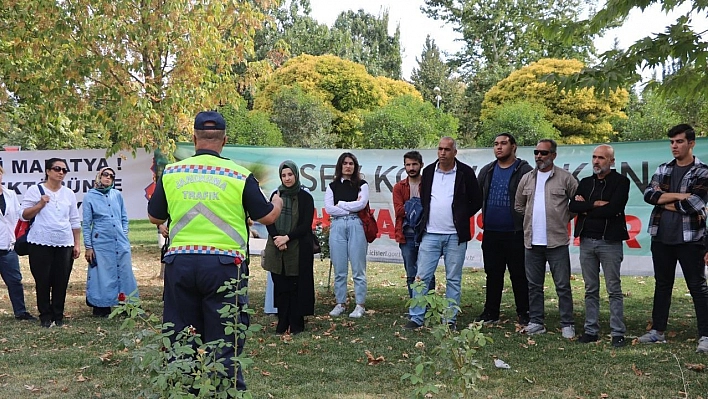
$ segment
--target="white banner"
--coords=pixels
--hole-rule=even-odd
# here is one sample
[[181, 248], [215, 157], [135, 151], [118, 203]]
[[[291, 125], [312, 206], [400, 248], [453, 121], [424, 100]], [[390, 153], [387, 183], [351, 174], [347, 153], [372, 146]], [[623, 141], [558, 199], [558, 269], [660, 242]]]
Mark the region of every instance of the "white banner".
[[20, 200], [29, 187], [43, 181], [45, 177], [45, 160], [52, 158], [60, 158], [65, 160], [70, 171], [66, 176], [64, 182], [67, 187], [76, 193], [80, 211], [84, 194], [92, 188], [98, 170], [107, 166], [113, 168], [116, 174], [115, 188], [121, 191], [125, 200], [129, 219], [147, 219], [147, 200], [154, 190], [153, 171], [153, 154], [142, 150], [137, 150], [134, 158], [131, 152], [123, 151], [106, 158], [106, 150], [96, 149], [92, 150], [9, 151], [0, 151], [0, 163], [5, 171], [2, 181], [3, 185], [17, 194]]

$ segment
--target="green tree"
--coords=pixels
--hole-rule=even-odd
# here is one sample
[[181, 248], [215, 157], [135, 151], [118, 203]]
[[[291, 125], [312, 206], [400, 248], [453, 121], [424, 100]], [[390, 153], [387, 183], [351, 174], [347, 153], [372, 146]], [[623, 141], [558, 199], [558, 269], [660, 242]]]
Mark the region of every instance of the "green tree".
[[235, 104], [229, 104], [219, 109], [226, 121], [227, 125], [227, 135], [229, 144], [233, 144], [276, 147], [284, 145], [283, 136], [278, 126], [270, 121], [270, 116], [266, 113], [262, 111], [248, 110], [247, 103], [244, 99], [239, 98]]
[[487, 92], [483, 103], [482, 120], [487, 119], [499, 106], [524, 100], [528, 102], [545, 106], [547, 110], [546, 118], [561, 134], [562, 142], [573, 144], [615, 141], [616, 135], [610, 122], [618, 118], [627, 118], [623, 111], [628, 101], [627, 90], [621, 89], [604, 96], [596, 95], [592, 89], [586, 89], [573, 92], [561, 91], [554, 85], [539, 81], [543, 77], [553, 73], [560, 75], [569, 75], [582, 69], [583, 65], [580, 61], [570, 60], [542, 59], [512, 73]]
[[635, 94], [630, 97], [630, 102], [627, 108], [627, 118], [620, 118], [613, 121], [613, 125], [618, 134], [618, 140], [623, 141], [654, 140], [665, 138], [669, 128], [683, 122], [680, 117], [673, 111], [667, 107], [666, 103], [658, 94], [646, 89], [641, 98]]
[[259, 91], [254, 101], [254, 108], [272, 113], [275, 96], [284, 88], [297, 85], [308, 95], [321, 100], [333, 115], [333, 132], [337, 137], [337, 147], [346, 148], [362, 148], [364, 141], [361, 131], [362, 115], [386, 104], [392, 97], [409, 94], [420, 98], [420, 94], [410, 84], [380, 76], [375, 78], [366, 72], [364, 66], [332, 55], [318, 56], [303, 55], [290, 60], [261, 82]]
[[306, 94], [298, 85], [291, 87], [285, 87], [277, 93], [273, 101], [273, 107], [271, 113], [271, 120], [279, 127], [283, 134], [283, 140], [286, 147], [318, 148], [333, 148], [336, 141], [336, 136], [332, 134], [332, 113], [319, 98]]
[[[418, 63], [418, 67], [413, 69], [411, 76], [411, 81], [416, 89], [420, 92], [424, 100], [429, 102], [437, 106], [438, 104], [436, 97], [440, 94], [439, 107], [445, 111], [457, 116], [461, 114], [463, 107], [462, 100], [464, 93], [464, 85], [458, 77], [453, 77], [453, 69], [443, 61], [438, 47], [428, 34], [420, 58], [415, 58]], [[435, 92], [434, 87], [439, 87], [439, 93]]]
[[378, 17], [368, 13], [361, 9], [356, 12], [350, 10], [341, 13], [333, 25], [333, 30], [337, 31], [341, 45], [336, 54], [343, 58], [365, 65], [368, 72], [375, 76], [384, 76], [394, 79], [401, 79], [401, 73], [400, 29], [398, 25], [393, 36], [388, 36], [389, 13], [386, 8]]
[[[613, 49], [602, 54], [599, 63], [567, 77], [554, 77], [566, 89], [593, 87], [604, 94], [641, 80], [639, 71], [654, 68], [674, 70], [661, 81], [653, 80], [650, 84], [650, 88], [657, 89], [659, 94], [677, 95], [688, 101], [706, 95], [708, 88], [707, 62], [708, 58], [708, 38], [704, 32], [696, 32], [692, 26], [694, 20], [705, 20], [708, 16], [708, 8], [703, 1], [692, 1], [688, 12], [666, 27], [663, 32], [650, 35], [638, 40], [625, 50]], [[635, 9], [643, 10], [654, 4], [661, 4], [662, 11], [667, 13], [683, 6], [686, 2], [682, 0], [668, 2], [656, 0], [641, 1], [633, 0], [608, 0], [601, 10], [588, 19], [566, 25], [565, 34], [569, 36], [582, 32], [593, 34], [625, 20], [631, 11]]]
[[546, 118], [548, 111], [543, 105], [530, 103], [525, 101], [506, 103], [494, 109], [483, 121], [481, 125], [481, 132], [477, 139], [477, 147], [491, 147], [495, 139], [500, 133], [507, 132], [511, 132], [515, 137], [519, 146], [531, 146], [536, 144], [540, 139], [547, 138], [559, 140], [561, 137], [560, 133]]
[[82, 135], [88, 130], [110, 132], [111, 152], [123, 148], [166, 148], [190, 132], [190, 120], [197, 111], [215, 107], [226, 102], [237, 93], [231, 66], [240, 63], [253, 48], [253, 35], [265, 18], [264, 10], [273, 5], [273, 0], [234, 1], [216, 0], [195, 2], [184, 0], [87, 0], [65, 1], [48, 0], [26, 1], [9, 0], [0, 7], [0, 80], [22, 108], [24, 120], [14, 123], [27, 134], [39, 137], [50, 137], [60, 130]]
[[431, 103], [423, 101], [419, 98], [409, 95], [396, 97], [384, 106], [364, 115], [363, 120], [362, 132], [365, 139], [365, 148], [381, 148], [385, 149], [408, 148], [430, 148], [432, 143], [437, 144], [437, 140], [442, 136], [448, 136], [455, 137], [458, 126], [457, 119], [448, 113], [444, 113], [434, 107]]

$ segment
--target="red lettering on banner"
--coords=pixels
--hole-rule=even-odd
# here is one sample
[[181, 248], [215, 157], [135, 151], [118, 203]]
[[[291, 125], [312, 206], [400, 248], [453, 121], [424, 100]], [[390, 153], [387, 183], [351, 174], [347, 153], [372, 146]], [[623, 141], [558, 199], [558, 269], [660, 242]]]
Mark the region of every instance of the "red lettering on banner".
[[[474, 232], [474, 220], [476, 219], [476, 223], [477, 227], [479, 227], [480, 231], [479, 232], [475, 238], [479, 241], [481, 242], [483, 239], [483, 220], [482, 213], [479, 213], [471, 220], [473, 223], [471, 223], [471, 232], [473, 232]], [[472, 237], [473, 236], [475, 235], [472, 233]]]
[[380, 209], [376, 218], [379, 232], [377, 237], [379, 238], [383, 235], [387, 235], [391, 239], [395, 239], [395, 224], [392, 219], [389, 209]]
[[631, 215], [626, 215], [625, 218], [628, 228], [629, 238], [626, 242], [629, 248], [641, 248], [641, 246], [637, 239], [637, 235], [641, 233], [642, 225], [641, 221], [638, 217]]
[[330, 217], [327, 213], [324, 208], [321, 209], [322, 215], [322, 217], [319, 217], [318, 213], [318, 209], [314, 208], [312, 228], [316, 228], [316, 226], [321, 224], [322, 228], [331, 226], [330, 225]]

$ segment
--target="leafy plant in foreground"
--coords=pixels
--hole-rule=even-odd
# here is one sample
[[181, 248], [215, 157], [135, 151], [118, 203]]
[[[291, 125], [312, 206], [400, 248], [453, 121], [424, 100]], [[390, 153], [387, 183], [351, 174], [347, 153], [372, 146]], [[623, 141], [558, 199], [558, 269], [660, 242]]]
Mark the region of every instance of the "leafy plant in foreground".
[[[157, 315], [145, 313], [138, 298], [129, 298], [116, 307], [110, 317], [125, 314], [126, 318], [121, 326], [121, 330], [131, 330], [123, 337], [123, 342], [130, 351], [134, 362], [133, 370], [147, 375], [149, 382], [140, 393], [140, 397], [151, 398], [252, 398], [252, 394], [247, 391], [237, 391], [236, 380], [228, 378], [224, 359], [218, 359], [218, 354], [222, 351], [235, 346], [235, 342], [228, 342], [222, 339], [205, 343], [194, 327], [189, 326], [178, 332], [172, 331], [173, 323], [161, 323]], [[227, 303], [218, 311], [224, 321], [226, 335], [234, 334], [236, 339], [250, 337], [262, 327], [258, 324], [249, 326], [238, 322], [239, 312], [254, 313], [248, 306]], [[231, 298], [247, 294], [247, 287], [240, 287], [241, 280], [231, 279], [218, 289], [218, 292], [228, 291], [226, 297]], [[232, 358], [235, 367], [247, 367], [254, 362], [243, 353]]]
[[[439, 393], [437, 382], [432, 377], [440, 379], [444, 382], [449, 381], [454, 390], [460, 398], [472, 397], [472, 392], [476, 390], [475, 384], [481, 377], [481, 366], [475, 356], [479, 348], [491, 343], [492, 339], [481, 332], [482, 323], [472, 323], [458, 332], [448, 321], [452, 318], [453, 312], [460, 311], [459, 307], [450, 299], [430, 291], [428, 294], [415, 296], [409, 300], [409, 306], [426, 306], [425, 326], [431, 327], [431, 332], [437, 344], [429, 350], [422, 344], [415, 345], [423, 350], [415, 360], [416, 367], [413, 373], [405, 373], [400, 379], [409, 381], [414, 387], [413, 398], [426, 398], [428, 394]], [[416, 281], [412, 286], [413, 290], [419, 294], [423, 292], [424, 286], [422, 281]]]

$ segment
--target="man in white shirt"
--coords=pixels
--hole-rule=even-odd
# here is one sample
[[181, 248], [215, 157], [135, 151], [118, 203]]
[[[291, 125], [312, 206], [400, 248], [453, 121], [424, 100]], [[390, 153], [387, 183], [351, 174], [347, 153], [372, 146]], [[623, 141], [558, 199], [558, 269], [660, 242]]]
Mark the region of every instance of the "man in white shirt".
[[570, 283], [570, 268], [568, 223], [571, 219], [569, 208], [569, 201], [574, 198], [578, 183], [575, 177], [565, 170], [554, 165], [557, 147], [556, 141], [549, 139], [542, 139], [538, 143], [534, 152], [536, 168], [522, 177], [515, 196], [515, 210], [524, 216], [525, 267], [529, 288], [529, 311], [530, 323], [520, 331], [529, 335], [545, 333], [544, 318], [544, 286], [546, 263], [550, 266], [558, 297], [562, 336], [571, 340], [575, 335], [572, 298]]

